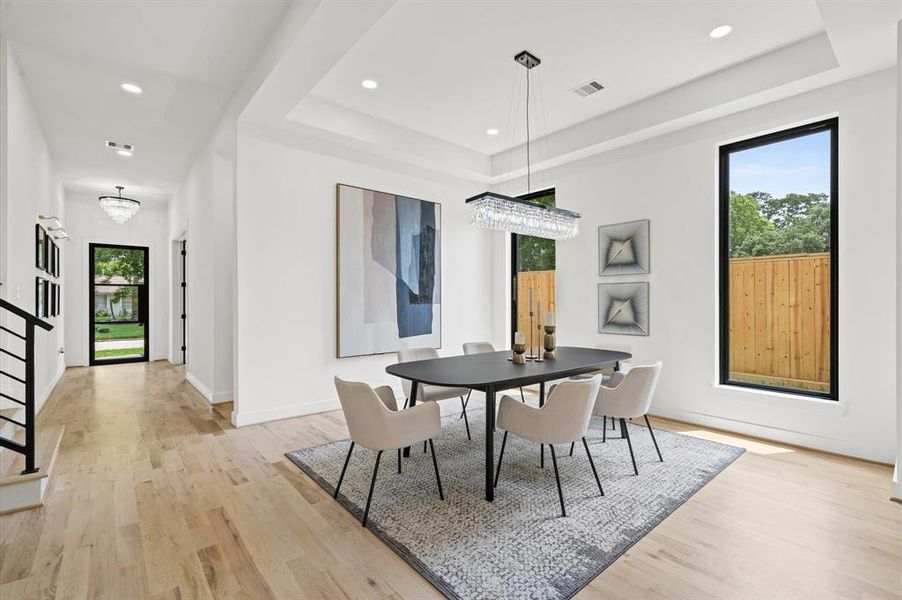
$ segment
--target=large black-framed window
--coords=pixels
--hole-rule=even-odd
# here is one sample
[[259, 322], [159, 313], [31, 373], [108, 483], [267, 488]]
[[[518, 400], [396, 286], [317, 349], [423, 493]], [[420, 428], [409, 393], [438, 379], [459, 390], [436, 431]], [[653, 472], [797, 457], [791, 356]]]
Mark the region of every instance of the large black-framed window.
[[[556, 268], [556, 241], [549, 239], [511, 233], [511, 301], [510, 310], [511, 320], [510, 343], [513, 344], [514, 333], [519, 330], [526, 334], [529, 343], [528, 321], [529, 301], [527, 289], [534, 288], [534, 314], [536, 310], [539, 297], [543, 295], [543, 312], [551, 312], [556, 310], [556, 301], [554, 297], [556, 286], [556, 279], [554, 275]], [[547, 206], [555, 206], [556, 199], [554, 187], [518, 196], [518, 198]], [[538, 275], [528, 282], [523, 281], [521, 274], [533, 274], [546, 273], [546, 276]], [[533, 343], [537, 345], [538, 333], [534, 331]], [[535, 314], [536, 319], [540, 316]]]
[[720, 310], [719, 383], [833, 400], [838, 400], [838, 225], [838, 118], [832, 118], [721, 146], [719, 160], [719, 303]]
[[149, 297], [148, 290], [149, 274], [148, 247], [98, 243], [89, 243], [89, 365], [100, 365], [149, 361]]

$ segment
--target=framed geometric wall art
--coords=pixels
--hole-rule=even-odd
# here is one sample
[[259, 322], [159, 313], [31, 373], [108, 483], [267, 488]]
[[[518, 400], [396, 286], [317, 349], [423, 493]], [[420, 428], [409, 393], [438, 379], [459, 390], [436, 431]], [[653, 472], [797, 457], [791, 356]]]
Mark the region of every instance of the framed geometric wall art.
[[441, 204], [347, 185], [339, 184], [337, 190], [337, 352], [338, 358], [395, 352], [402, 348], [441, 347]]
[[599, 276], [650, 273], [650, 223], [648, 219], [602, 226], [598, 227], [599, 247]]
[[633, 283], [598, 283], [598, 327], [599, 333], [645, 336], [649, 336], [649, 282], [635, 282]]

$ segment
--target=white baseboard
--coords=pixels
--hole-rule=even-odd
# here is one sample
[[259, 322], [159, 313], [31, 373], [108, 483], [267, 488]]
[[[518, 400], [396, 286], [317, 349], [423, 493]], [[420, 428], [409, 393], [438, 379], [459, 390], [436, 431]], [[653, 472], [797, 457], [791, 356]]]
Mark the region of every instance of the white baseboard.
[[892, 499], [897, 501], [902, 502], [902, 472], [900, 472], [900, 465], [898, 461], [896, 462], [894, 470], [890, 494]]
[[191, 373], [186, 371], [185, 376], [186, 381], [194, 387], [207, 401], [212, 403], [213, 392], [205, 385], [196, 376]]
[[233, 391], [219, 392], [213, 392], [194, 375], [191, 373], [186, 371], [185, 377], [187, 382], [193, 386], [210, 404], [216, 404], [231, 401], [233, 397]]
[[216, 392], [212, 394], [211, 398], [208, 399], [211, 404], [216, 404], [221, 403], [228, 402], [233, 400], [233, 391], [226, 391], [224, 392]]
[[[311, 403], [257, 411], [245, 411], [239, 412], [233, 411], [231, 420], [234, 427], [239, 427], [266, 422], [337, 410], [341, 408], [340, 401], [336, 398]], [[461, 412], [460, 402], [449, 401], [439, 402], [442, 416], [457, 414]], [[396, 400], [399, 408], [403, 406], [405, 397], [396, 395]], [[483, 398], [473, 405], [479, 407], [483, 406]]]
[[788, 430], [691, 411], [671, 408], [666, 406], [653, 405], [650, 414], [656, 416], [740, 434], [811, 449], [890, 465], [893, 461], [890, 456], [862, 452], [839, 439], [828, 438], [802, 432]]
[[336, 398], [317, 402], [256, 411], [232, 412], [232, 424], [236, 427], [241, 427], [271, 421], [330, 411], [340, 409], [340, 401]]

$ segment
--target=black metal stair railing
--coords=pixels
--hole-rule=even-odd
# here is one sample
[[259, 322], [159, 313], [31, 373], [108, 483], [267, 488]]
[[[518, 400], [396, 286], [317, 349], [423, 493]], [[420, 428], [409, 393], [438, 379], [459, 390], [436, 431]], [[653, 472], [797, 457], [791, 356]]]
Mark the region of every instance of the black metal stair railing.
[[5, 317], [7, 313], [24, 319], [24, 334], [7, 327], [12, 323], [0, 324], [0, 330], [12, 337], [7, 339], [17, 338], [24, 342], [24, 357], [7, 348], [0, 348], [0, 355], [12, 357], [13, 361], [5, 360], [9, 365], [21, 363], [24, 367], [24, 377], [19, 377], [0, 367], [0, 375], [24, 386], [24, 400], [0, 391], [0, 397], [25, 407], [25, 420], [21, 421], [0, 414], [1, 419], [25, 430], [25, 443], [21, 444], [14, 440], [0, 436], [0, 446], [24, 455], [26, 464], [23, 474], [33, 473], [38, 471], [35, 465], [35, 416], [34, 369], [35, 360], [34, 351], [35, 330], [36, 326], [48, 331], [53, 329], [52, 325], [0, 298], [0, 313]]

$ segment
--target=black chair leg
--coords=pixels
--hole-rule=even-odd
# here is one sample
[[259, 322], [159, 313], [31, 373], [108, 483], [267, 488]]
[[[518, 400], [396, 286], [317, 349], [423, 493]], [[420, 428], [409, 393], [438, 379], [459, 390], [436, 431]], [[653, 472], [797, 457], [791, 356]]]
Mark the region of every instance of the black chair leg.
[[398, 474], [401, 474], [402, 470], [401, 461], [401, 451], [400, 447], [397, 451], [397, 466]]
[[379, 465], [383, 451], [379, 451], [377, 455], [370, 488], [369, 490], [367, 502], [361, 526], [366, 527], [368, 519], [368, 514], [370, 509], [373, 492]]
[[409, 402], [409, 398], [405, 398], [405, 402], [402, 409], [407, 409]]
[[663, 458], [662, 456], [654, 435], [653, 430], [648, 419], [647, 415], [645, 415], [644, 418], [655, 447], [657, 453], [659, 457], [660, 462], [663, 462]]
[[566, 513], [560, 480], [556, 460], [556, 456], [555, 451], [553, 445], [549, 444], [549, 448], [550, 448], [555, 475], [558, 493], [563, 517], [566, 517]]
[[458, 419], [463, 418], [464, 413], [469, 401], [470, 397], [472, 393], [472, 390], [469, 390], [466, 399], [463, 404], [463, 408], [464, 410], [459, 417], [460, 418]]
[[427, 443], [428, 442], [424, 441], [423, 446], [423, 453], [426, 453], [427, 451]]
[[340, 477], [337, 484], [333, 494], [333, 498], [337, 498], [339, 491], [341, 485], [353, 450], [355, 446], [355, 442], [352, 441], [341, 472]]
[[611, 430], [614, 431], [616, 430], [615, 425], [615, 418], [613, 417], [611, 417]]
[[462, 413], [465, 423], [467, 434], [468, 440], [472, 440], [466, 411], [466, 403], [463, 397], [461, 397], [462, 407]]
[[503, 437], [498, 463], [496, 470], [493, 487], [497, 487], [497, 485], [500, 473], [500, 469], [503, 457], [504, 450], [506, 445], [506, 441], [508, 433], [509, 432], [505, 431]]
[[634, 474], [638, 476], [638, 472], [635, 459], [634, 453], [632, 448], [630, 439], [626, 423], [624, 418], [620, 418], [620, 424], [622, 432], [622, 435], [627, 441], [634, 469]]
[[572, 442], [571, 445], [569, 453], [569, 457], [570, 455], [572, 458], [574, 450], [575, 442]]
[[440, 498], [442, 500], [444, 500], [443, 492], [437, 462], [436, 455], [432, 439], [428, 439], [428, 443], [431, 451], [432, 457]]
[[595, 465], [588, 445], [585, 437], [583, 437], [582, 441], [588, 457], [592, 471], [597, 483], [601, 496], [604, 496], [604, 492]]
[[524, 395], [523, 388], [521, 387], [518, 389], [520, 390], [521, 400], [524, 403], [526, 403], [525, 397]]
[[602, 426], [603, 434], [603, 438], [601, 442], [606, 443], [607, 420], [607, 416], [603, 416], [603, 428]]

